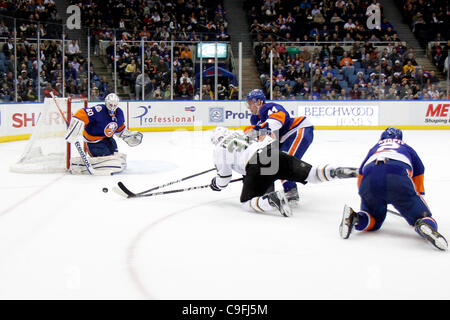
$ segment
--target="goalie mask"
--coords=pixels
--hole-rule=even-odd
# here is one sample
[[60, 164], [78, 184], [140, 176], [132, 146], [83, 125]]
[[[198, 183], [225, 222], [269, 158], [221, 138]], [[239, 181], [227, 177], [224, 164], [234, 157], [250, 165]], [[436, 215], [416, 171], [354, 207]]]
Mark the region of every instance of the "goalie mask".
[[108, 112], [110, 116], [114, 116], [119, 103], [119, 98], [115, 93], [111, 93], [107, 95], [105, 99], [105, 103], [108, 110]]
[[221, 142], [224, 138], [226, 136], [229, 134], [229, 129], [224, 127], [216, 127], [213, 131], [211, 137], [211, 143], [215, 145], [216, 145]]

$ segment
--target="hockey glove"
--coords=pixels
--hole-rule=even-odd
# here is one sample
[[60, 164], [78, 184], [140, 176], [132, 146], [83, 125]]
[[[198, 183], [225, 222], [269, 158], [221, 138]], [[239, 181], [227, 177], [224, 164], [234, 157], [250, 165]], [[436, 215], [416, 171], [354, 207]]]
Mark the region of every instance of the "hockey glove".
[[126, 129], [124, 129], [124, 130], [120, 136], [129, 146], [133, 147], [138, 145], [142, 142], [143, 136], [143, 134], [139, 132], [134, 131], [130, 131]]
[[78, 140], [82, 133], [85, 125], [84, 122], [75, 117], [72, 117], [70, 124], [66, 132], [65, 136], [65, 140], [71, 143], [75, 143]]
[[210, 187], [213, 191], [221, 191], [222, 189], [217, 185], [216, 181], [216, 177], [214, 177], [211, 182]]

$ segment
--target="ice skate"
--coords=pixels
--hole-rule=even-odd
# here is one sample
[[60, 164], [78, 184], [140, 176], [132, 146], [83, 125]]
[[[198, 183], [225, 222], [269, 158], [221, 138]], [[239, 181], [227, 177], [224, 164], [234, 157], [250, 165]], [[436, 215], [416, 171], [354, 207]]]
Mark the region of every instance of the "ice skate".
[[289, 206], [293, 207], [297, 207], [299, 203], [299, 195], [298, 190], [296, 185], [295, 187], [284, 193], [289, 204]]
[[427, 240], [435, 247], [440, 250], [445, 251], [448, 249], [448, 244], [445, 238], [438, 232], [433, 228], [432, 229], [431, 225], [421, 219], [420, 219], [416, 221], [415, 225], [415, 229], [419, 234], [420, 235]]
[[277, 208], [283, 216], [287, 217], [292, 216], [292, 212], [287, 199], [283, 191], [275, 191], [265, 195], [264, 197], [267, 197], [270, 204], [272, 206]]
[[332, 178], [336, 178], [336, 177], [340, 179], [351, 178], [357, 177], [358, 175], [358, 168], [348, 167], [338, 167], [329, 171]]
[[358, 214], [350, 207], [346, 205], [344, 207], [342, 220], [339, 229], [340, 236], [344, 239], [347, 239], [350, 235], [351, 232], [353, 228], [358, 222]]

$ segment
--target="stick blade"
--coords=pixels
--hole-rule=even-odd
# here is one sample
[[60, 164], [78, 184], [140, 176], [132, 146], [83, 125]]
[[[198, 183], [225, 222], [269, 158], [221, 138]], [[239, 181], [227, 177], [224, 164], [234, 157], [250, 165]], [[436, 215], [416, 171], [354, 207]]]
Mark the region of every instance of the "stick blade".
[[114, 192], [122, 197], [127, 198], [129, 198], [129, 196], [119, 188], [115, 186], [112, 189]]
[[122, 182], [118, 182], [118, 187], [119, 187], [121, 192], [125, 194], [128, 198], [133, 197], [137, 196], [136, 195], [136, 194], [130, 191]]

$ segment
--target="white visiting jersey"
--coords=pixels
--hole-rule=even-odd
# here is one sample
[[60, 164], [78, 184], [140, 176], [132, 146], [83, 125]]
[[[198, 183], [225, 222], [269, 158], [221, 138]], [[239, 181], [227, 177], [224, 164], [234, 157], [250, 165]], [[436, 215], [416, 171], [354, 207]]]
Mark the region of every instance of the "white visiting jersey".
[[224, 139], [215, 147], [213, 155], [213, 160], [216, 167], [219, 178], [217, 182], [219, 186], [226, 186], [231, 178], [232, 172], [233, 170], [240, 174], [245, 175], [246, 173], [245, 168], [248, 163], [254, 154], [274, 141], [273, 137], [267, 136], [261, 137], [262, 141], [253, 140], [248, 143], [245, 135], [235, 132], [224, 137]]

